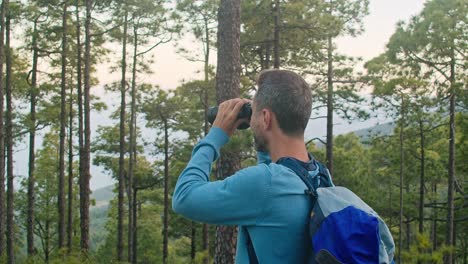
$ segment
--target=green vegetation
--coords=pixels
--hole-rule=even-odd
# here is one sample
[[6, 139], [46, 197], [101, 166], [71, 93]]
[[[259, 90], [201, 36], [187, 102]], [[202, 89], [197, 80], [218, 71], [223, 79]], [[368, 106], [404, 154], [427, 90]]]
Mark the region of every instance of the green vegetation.
[[[314, 98], [312, 119], [327, 118], [327, 138], [316, 138], [306, 144], [317, 160], [332, 166], [334, 184], [346, 186], [360, 196], [384, 218], [391, 230], [397, 246], [396, 259], [399, 263], [468, 263], [468, 155], [467, 30], [468, 3], [462, 0], [428, 0], [422, 11], [410, 19], [399, 23], [384, 53], [364, 63], [364, 72], [358, 72], [360, 59], [338, 53], [334, 40], [340, 36], [355, 37], [363, 31], [363, 20], [369, 11], [367, 0], [307, 0], [157, 1], [115, 0], [15, 1], [3, 0], [0, 16], [0, 100], [0, 141], [0, 263], [226, 263], [235, 250], [231, 233], [185, 219], [171, 211], [171, 195], [178, 177], [189, 160], [193, 146], [210, 130], [206, 115], [208, 107], [233, 96], [250, 98], [255, 92], [255, 77], [262, 70], [281, 67], [299, 72], [310, 82]], [[189, 61], [199, 61], [204, 78], [183, 81], [178, 87], [158, 87], [148, 76], [159, 69], [153, 69], [154, 52], [164, 43], [176, 44], [179, 53]], [[255, 164], [252, 131], [246, 130], [236, 134], [223, 151], [223, 157], [234, 157], [238, 164], [227, 167], [222, 162], [215, 164], [211, 180], [229, 176], [237, 168]], [[333, 113], [350, 122], [367, 119], [374, 112], [385, 112], [390, 123], [341, 135], [333, 135]], [[89, 193], [90, 163], [103, 169], [117, 184]], [[117, 81], [103, 84], [110, 98], [118, 98], [120, 105], [107, 98], [100, 98], [94, 93], [105, 65], [109, 74], [119, 73]], [[27, 175], [16, 175], [13, 153], [27, 143], [29, 164]], [[102, 109], [110, 109], [109, 124], [90, 124], [90, 115], [100, 114]], [[210, 57], [216, 49], [219, 63], [212, 65]], [[185, 45], [184, 39], [191, 39], [195, 45]], [[362, 88], [371, 92], [371, 97], [362, 93]], [[240, 44], [227, 50], [231, 42]], [[219, 249], [220, 241], [229, 246]], [[241, 18], [234, 15], [241, 8]]]

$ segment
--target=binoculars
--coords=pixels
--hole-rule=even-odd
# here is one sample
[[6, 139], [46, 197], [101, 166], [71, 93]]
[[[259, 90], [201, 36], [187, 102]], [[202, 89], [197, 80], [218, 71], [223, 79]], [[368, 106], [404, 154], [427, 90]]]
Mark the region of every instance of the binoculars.
[[[237, 119], [241, 119], [246, 118], [250, 120], [252, 113], [251, 103], [247, 103], [245, 104], [244, 104], [239, 112]], [[207, 114], [207, 118], [211, 125], [213, 123], [216, 118], [218, 110], [218, 106], [214, 106], [209, 108]], [[241, 130], [249, 128], [251, 126], [247, 123], [241, 123], [243, 124], [239, 125], [237, 129]]]

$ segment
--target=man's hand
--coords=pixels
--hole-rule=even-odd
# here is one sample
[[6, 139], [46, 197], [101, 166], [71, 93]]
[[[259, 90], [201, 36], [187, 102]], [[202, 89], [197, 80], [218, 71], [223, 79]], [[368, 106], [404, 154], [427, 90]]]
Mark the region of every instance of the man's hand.
[[234, 99], [228, 100], [220, 104], [218, 110], [215, 121], [214, 120], [213, 125], [222, 129], [229, 135], [227, 136], [232, 136], [232, 135], [239, 125], [249, 121], [246, 119], [237, 119], [240, 110], [244, 104], [250, 102], [250, 100], [238, 98]]

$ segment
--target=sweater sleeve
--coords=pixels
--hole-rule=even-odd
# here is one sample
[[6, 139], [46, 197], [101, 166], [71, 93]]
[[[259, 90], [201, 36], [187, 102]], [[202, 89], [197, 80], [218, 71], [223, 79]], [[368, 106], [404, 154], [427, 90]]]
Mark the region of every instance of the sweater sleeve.
[[226, 143], [229, 139], [226, 133], [220, 128], [213, 127], [208, 135], [195, 147], [190, 161], [178, 179], [172, 199], [172, 206], [174, 211], [192, 220], [214, 224], [231, 225], [253, 225], [262, 214], [270, 183], [270, 173], [268, 167], [264, 164], [262, 164], [244, 169], [237, 172], [233, 175], [223, 180], [210, 182], [209, 178], [212, 162], [216, 160], [219, 156], [219, 151], [222, 145]]

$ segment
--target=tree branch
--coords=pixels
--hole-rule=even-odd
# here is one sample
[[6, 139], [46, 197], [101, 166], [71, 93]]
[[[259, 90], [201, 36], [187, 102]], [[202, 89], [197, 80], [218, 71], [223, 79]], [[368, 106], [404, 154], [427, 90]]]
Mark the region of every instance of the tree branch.
[[318, 116], [316, 117], [312, 117], [308, 119], [310, 120], [314, 120], [318, 119], [327, 118], [327, 116]]
[[154, 45], [148, 49], [142, 52], [136, 54], [137, 57], [141, 55], [143, 55], [154, 49], [156, 47], [160, 45], [161, 44], [167, 43], [168, 42], [172, 40], [172, 33], [169, 38], [170, 39], [162, 40], [161, 40]]
[[[104, 31], [92, 34], [90, 34], [90, 37], [94, 37], [98, 36], [103, 35], [110, 32], [123, 25], [126, 22], [122, 22], [122, 23], [116, 25]], [[127, 23], [132, 21], [133, 18], [131, 18], [127, 20]], [[94, 18], [92, 18], [95, 20], [98, 20]]]
[[307, 146], [315, 140], [317, 140], [321, 142], [322, 144], [326, 145], [327, 143], [321, 139], [317, 137], [315, 138], [313, 138], [308, 141], [307, 140], [306, 146]]
[[420, 57], [413, 52], [409, 50], [410, 56], [412, 56], [419, 62], [421, 62], [428, 65], [429, 66], [433, 67], [435, 69], [441, 74], [448, 80], [450, 79], [445, 72], [443, 72], [441, 68], [435, 65], [438, 65], [436, 64], [442, 65], [446, 65], [442, 63], [437, 63], [437, 64], [433, 62], [427, 60]]

